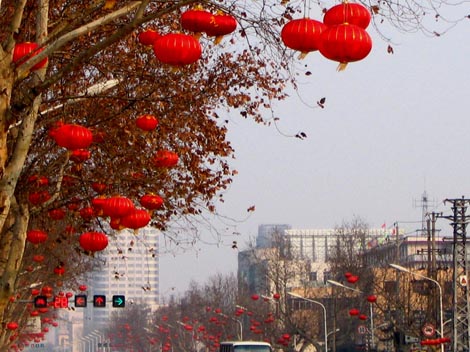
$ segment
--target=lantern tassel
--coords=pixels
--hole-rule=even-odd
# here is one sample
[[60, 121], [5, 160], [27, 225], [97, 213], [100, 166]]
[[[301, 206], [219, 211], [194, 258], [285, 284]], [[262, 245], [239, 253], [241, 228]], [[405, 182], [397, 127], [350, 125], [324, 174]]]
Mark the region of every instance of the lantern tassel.
[[348, 62], [340, 62], [337, 68], [338, 73], [340, 71], [344, 71], [346, 68], [348, 64]]
[[299, 60], [301, 60], [305, 58], [308, 54], [308, 52], [301, 52], [298, 57]]

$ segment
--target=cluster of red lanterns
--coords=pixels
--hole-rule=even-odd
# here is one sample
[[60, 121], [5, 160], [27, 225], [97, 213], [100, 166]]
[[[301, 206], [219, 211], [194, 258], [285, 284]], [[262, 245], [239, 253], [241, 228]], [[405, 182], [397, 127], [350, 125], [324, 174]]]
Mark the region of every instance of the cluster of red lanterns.
[[318, 50], [325, 57], [331, 60], [339, 62], [338, 70], [343, 70], [349, 62], [354, 62], [364, 59], [370, 52], [372, 48], [372, 41], [369, 35], [365, 30], [369, 24], [371, 19], [370, 11], [362, 5], [354, 3], [345, 2], [334, 6], [325, 12], [323, 22], [308, 18], [296, 19], [289, 21], [282, 29], [281, 34], [281, 38], [285, 45], [290, 48], [301, 52], [301, 59], [310, 52]]
[[222, 37], [235, 31], [237, 24], [236, 20], [232, 15], [221, 12], [214, 14], [205, 10], [200, 6], [195, 7], [197, 8], [190, 9], [181, 14], [181, 25], [182, 29], [193, 33], [192, 34], [180, 33], [171, 33], [162, 35], [153, 29], [147, 29], [138, 34], [138, 41], [143, 45], [148, 46], [152, 46], [155, 55], [158, 60], [163, 63], [178, 67], [191, 64], [199, 60], [202, 54], [202, 48], [198, 39], [201, 33], [205, 33], [208, 37], [215, 37], [215, 44], [221, 41]]

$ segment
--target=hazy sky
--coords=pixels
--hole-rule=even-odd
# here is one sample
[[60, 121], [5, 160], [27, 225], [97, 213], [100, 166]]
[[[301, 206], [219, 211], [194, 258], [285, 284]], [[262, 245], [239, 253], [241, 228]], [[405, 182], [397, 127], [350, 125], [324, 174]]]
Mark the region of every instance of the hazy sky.
[[[175, 287], [178, 292], [185, 291], [190, 280], [203, 282], [216, 273], [237, 272], [237, 251], [231, 248], [232, 241], [237, 240], [240, 249], [245, 249], [247, 240], [256, 236], [258, 225], [268, 223], [288, 223], [294, 228], [332, 228], [359, 215], [372, 227], [379, 227], [385, 222], [388, 228], [396, 221], [409, 232], [419, 228], [421, 219], [420, 197], [426, 189], [431, 202], [429, 210], [450, 213], [450, 206], [442, 203], [445, 198], [470, 197], [470, 161], [468, 134], [470, 130], [470, 59], [469, 24], [467, 20], [440, 38], [430, 38], [418, 33], [403, 35], [392, 31], [394, 55], [387, 53], [388, 43], [380, 39], [374, 29], [368, 28], [375, 44], [370, 55], [361, 62], [351, 63], [344, 72], [336, 72], [337, 63], [327, 60], [318, 53], [312, 53], [299, 63], [313, 74], [301, 76], [300, 97], [294, 94], [277, 108], [278, 128], [261, 126], [242, 118], [235, 112], [230, 115], [229, 136], [236, 151], [234, 167], [239, 172], [226, 196], [222, 212], [232, 218], [245, 219], [237, 228], [240, 235], [232, 235], [232, 228], [226, 232], [221, 246], [197, 244], [194, 250], [177, 256], [163, 255], [161, 259], [161, 294], [166, 295]], [[452, 233], [447, 220], [440, 220], [437, 225], [445, 232]], [[301, 131], [308, 136], [304, 140], [286, 137]], [[326, 96], [325, 109], [316, 108], [316, 101]], [[257, 206], [254, 213], [245, 212], [252, 205]], [[210, 242], [214, 242], [211, 234], [202, 234]]]

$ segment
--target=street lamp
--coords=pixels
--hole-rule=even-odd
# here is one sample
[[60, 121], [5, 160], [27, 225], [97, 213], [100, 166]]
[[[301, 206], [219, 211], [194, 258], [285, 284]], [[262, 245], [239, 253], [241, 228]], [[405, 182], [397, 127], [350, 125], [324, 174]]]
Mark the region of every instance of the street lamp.
[[[389, 264], [389, 266], [395, 269], [421, 278], [432, 282], [437, 285], [439, 291], [440, 321], [440, 331], [438, 331], [441, 337], [444, 337], [444, 328], [443, 315], [442, 288], [438, 281], [435, 280], [431, 278], [415, 272], [405, 267], [401, 266], [397, 264]], [[444, 352], [444, 344], [441, 344], [441, 351]]]
[[[371, 348], [373, 349], [375, 348], [375, 344], [374, 323], [373, 304], [371, 301], [369, 305], [370, 309], [370, 325], [371, 343]], [[332, 280], [327, 280], [327, 282], [335, 286], [336, 286], [356, 292], [362, 294], [364, 294], [364, 292], [358, 289], [353, 288], [345, 285], [339, 282]]]
[[323, 310], [324, 320], [324, 340], [325, 352], [328, 352], [328, 341], [327, 322], [327, 314], [326, 307], [320, 302], [315, 300], [309, 299], [292, 292], [287, 292], [287, 294], [293, 297], [300, 299], [317, 304], [321, 306]]

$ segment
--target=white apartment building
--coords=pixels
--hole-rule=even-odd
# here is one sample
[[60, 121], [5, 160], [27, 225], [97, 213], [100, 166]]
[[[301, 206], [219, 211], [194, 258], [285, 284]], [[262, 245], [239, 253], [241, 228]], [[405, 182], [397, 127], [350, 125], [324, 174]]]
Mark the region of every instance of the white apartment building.
[[[102, 252], [96, 255], [101, 264], [97, 269], [93, 271], [90, 278], [87, 282], [88, 288], [88, 305], [84, 312], [85, 331], [90, 331], [96, 328], [107, 324], [113, 311], [126, 308], [112, 307], [112, 295], [125, 295], [125, 306], [133, 304], [146, 304], [153, 310], [159, 306], [159, 231], [153, 228], [144, 228], [135, 233], [131, 230], [118, 231], [114, 237], [110, 237], [108, 247]], [[106, 307], [93, 307], [91, 301], [94, 295], [106, 295]]]

